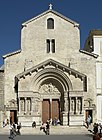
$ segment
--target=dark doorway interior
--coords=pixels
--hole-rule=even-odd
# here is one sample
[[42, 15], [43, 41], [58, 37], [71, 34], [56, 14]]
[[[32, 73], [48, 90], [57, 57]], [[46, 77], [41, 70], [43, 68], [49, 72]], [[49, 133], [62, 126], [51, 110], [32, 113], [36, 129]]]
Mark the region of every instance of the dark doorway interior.
[[15, 123], [13, 122], [17, 123], [17, 111], [15, 110], [10, 110], [10, 123]]
[[92, 110], [86, 110], [85, 113], [85, 119], [87, 119], [88, 115], [90, 115], [92, 119], [92, 123], [93, 121], [93, 119]]

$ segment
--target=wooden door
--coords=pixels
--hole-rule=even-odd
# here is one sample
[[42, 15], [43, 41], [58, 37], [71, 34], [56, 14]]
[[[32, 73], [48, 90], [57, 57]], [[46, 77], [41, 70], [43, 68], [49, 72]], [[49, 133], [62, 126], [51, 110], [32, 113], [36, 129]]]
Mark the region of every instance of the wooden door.
[[60, 110], [59, 104], [59, 100], [57, 99], [53, 99], [52, 102], [52, 121], [54, 118], [59, 119], [59, 108]]
[[46, 123], [47, 120], [50, 119], [50, 103], [49, 99], [44, 99], [42, 103], [42, 122], [45, 123]]
[[10, 123], [13, 123], [14, 121], [14, 111], [12, 109], [10, 112]]

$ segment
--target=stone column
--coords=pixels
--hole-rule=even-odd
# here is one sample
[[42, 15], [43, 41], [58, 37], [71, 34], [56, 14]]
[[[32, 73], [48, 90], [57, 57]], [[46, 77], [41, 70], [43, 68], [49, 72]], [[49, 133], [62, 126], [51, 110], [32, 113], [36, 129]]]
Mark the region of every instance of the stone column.
[[77, 98], [77, 112], [78, 110], [77, 114], [80, 114], [81, 110], [81, 97], [79, 98]]
[[25, 105], [24, 103], [25, 107], [24, 106], [25, 109], [25, 113], [27, 113], [27, 98], [25, 96], [24, 100], [25, 98]]
[[82, 110], [82, 114], [84, 114], [84, 97], [82, 97], [81, 106]]
[[78, 114], [78, 107], [77, 109], [78, 101], [78, 97], [75, 97], [75, 113]]
[[21, 111], [20, 101], [20, 97], [18, 98], [19, 106], [19, 115]]
[[64, 94], [64, 106], [63, 119], [63, 125], [68, 125], [68, 95], [66, 91]]
[[64, 111], [67, 112], [68, 112], [68, 96], [67, 92], [65, 92], [64, 97]]
[[70, 108], [71, 114], [74, 114], [75, 110], [75, 97], [70, 97]]
[[[52, 99], [50, 99], [50, 119], [51, 119], [51, 121], [52, 121]], [[52, 122], [51, 123], [52, 123]]]
[[50, 53], [52, 53], [52, 40], [50, 40]]
[[71, 97], [69, 97], [70, 106], [69, 104], [70, 108], [69, 109], [70, 111], [70, 115], [71, 113]]
[[30, 99], [30, 112], [32, 112], [32, 96]]
[[64, 104], [65, 112], [68, 112], [68, 100], [66, 96], [64, 99], [65, 103]]

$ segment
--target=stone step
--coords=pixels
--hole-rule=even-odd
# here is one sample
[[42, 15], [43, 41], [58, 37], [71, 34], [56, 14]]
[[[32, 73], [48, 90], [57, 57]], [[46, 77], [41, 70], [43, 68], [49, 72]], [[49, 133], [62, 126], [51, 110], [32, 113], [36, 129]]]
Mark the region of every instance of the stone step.
[[[76, 127], [62, 126], [50, 126], [50, 134], [53, 135], [57, 135], [55, 134], [59, 135], [63, 135], [64, 133], [64, 135], [73, 134], [90, 134], [90, 132], [84, 127]], [[22, 127], [21, 130], [21, 134], [24, 135], [24, 134], [29, 135], [29, 134], [34, 135], [45, 135], [45, 133], [41, 130], [40, 132], [40, 126], [35, 127], [37, 128], [27, 127]], [[6, 127], [0, 129], [0, 134], [9, 134], [9, 130], [10, 132], [9, 127], [10, 126], [6, 126]]]

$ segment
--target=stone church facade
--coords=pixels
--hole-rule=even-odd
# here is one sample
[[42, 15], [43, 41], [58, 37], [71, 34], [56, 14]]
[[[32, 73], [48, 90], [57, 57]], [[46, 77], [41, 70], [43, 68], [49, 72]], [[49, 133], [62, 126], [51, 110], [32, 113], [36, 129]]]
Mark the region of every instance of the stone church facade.
[[55, 11], [50, 8], [50, 9], [35, 17], [29, 20], [22, 24], [21, 35], [21, 50], [19, 50], [3, 56], [4, 60], [4, 67], [0, 69], [0, 83], [2, 83], [2, 87], [0, 84], [0, 97], [2, 96], [3, 101], [1, 111], [1, 124], [4, 119], [10, 119], [14, 122], [21, 122], [23, 126], [31, 126], [33, 121], [36, 121], [37, 125], [41, 125], [42, 122], [46, 122], [48, 118], [52, 120], [55, 118], [59, 119], [62, 125], [83, 125], [84, 121], [89, 113], [92, 117], [92, 121], [96, 121], [96, 88], [95, 84], [96, 76], [96, 60], [98, 56], [84, 50], [80, 50], [80, 35], [79, 24], [66, 17]]

